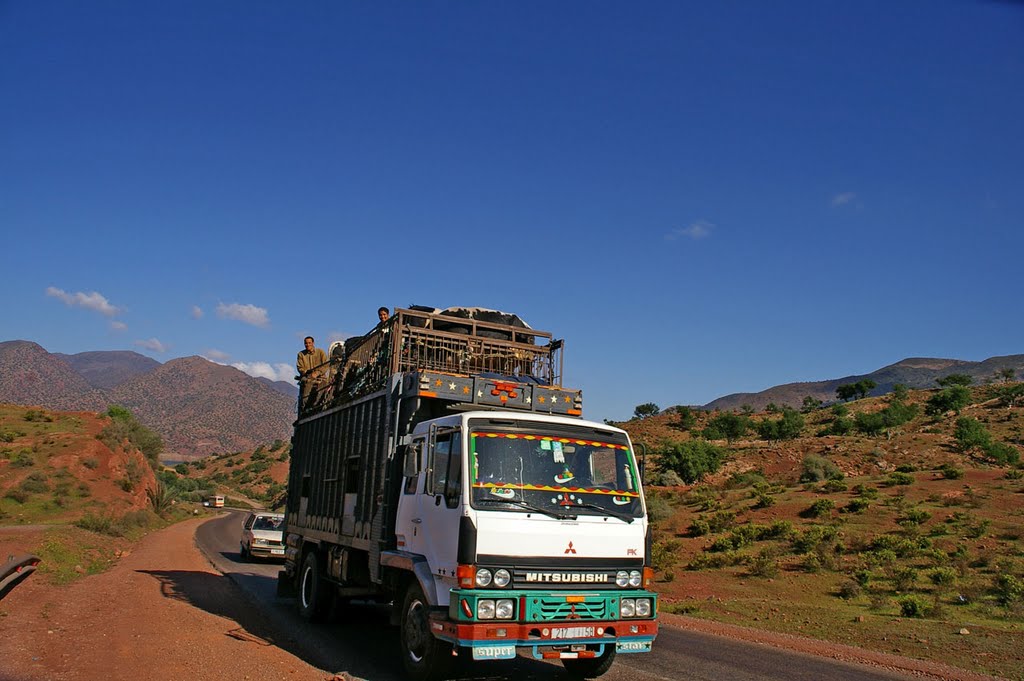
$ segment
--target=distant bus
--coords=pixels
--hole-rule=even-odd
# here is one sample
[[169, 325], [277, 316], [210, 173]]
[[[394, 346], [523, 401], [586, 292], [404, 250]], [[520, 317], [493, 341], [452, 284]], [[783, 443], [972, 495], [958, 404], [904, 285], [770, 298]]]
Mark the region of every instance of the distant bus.
[[221, 495], [216, 495], [209, 498], [208, 504], [210, 507], [217, 508], [223, 508], [225, 503], [225, 497]]

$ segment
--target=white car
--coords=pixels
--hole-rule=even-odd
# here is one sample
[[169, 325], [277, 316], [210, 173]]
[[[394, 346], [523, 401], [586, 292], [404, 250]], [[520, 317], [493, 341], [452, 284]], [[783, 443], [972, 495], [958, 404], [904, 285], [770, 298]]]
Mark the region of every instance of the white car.
[[243, 561], [253, 558], [284, 558], [283, 525], [284, 515], [279, 513], [261, 512], [254, 512], [249, 515], [244, 524], [240, 545], [240, 556]]

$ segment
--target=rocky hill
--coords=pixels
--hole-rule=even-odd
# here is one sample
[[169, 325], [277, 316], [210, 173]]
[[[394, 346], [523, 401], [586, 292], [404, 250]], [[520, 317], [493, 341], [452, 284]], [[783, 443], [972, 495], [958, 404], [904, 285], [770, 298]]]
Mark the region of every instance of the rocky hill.
[[107, 403], [101, 391], [97, 390], [66, 361], [48, 352], [36, 343], [22, 340], [0, 342], [0, 402], [40, 406], [58, 410], [81, 410], [102, 411]]
[[253, 449], [261, 443], [289, 437], [295, 409], [294, 398], [285, 394], [276, 385], [269, 385], [236, 369], [212, 363], [200, 357], [180, 358], [161, 364], [132, 352], [102, 352], [61, 355], [50, 353], [36, 343], [25, 341], [0, 342], [0, 402], [43, 407], [60, 410], [104, 411], [109, 404], [121, 404], [130, 409], [142, 423], [157, 431], [164, 438], [167, 458], [190, 459], [213, 453]]
[[721, 397], [703, 406], [706, 410], [732, 410], [748, 405], [757, 410], [764, 409], [769, 403], [799, 407], [806, 395], [825, 402], [835, 401], [838, 386], [868, 379], [876, 382], [876, 387], [868, 395], [877, 396], [891, 392], [895, 384], [902, 384], [912, 389], [925, 389], [937, 387], [934, 380], [953, 373], [966, 374], [973, 377], [975, 384], [981, 384], [994, 377], [996, 373], [1005, 369], [1013, 369], [1019, 377], [1024, 371], [1024, 354], [989, 358], [980, 362], [950, 359], [930, 358], [909, 358], [867, 374], [849, 376], [815, 382], [791, 383], [772, 387], [758, 393], [735, 393]]
[[198, 356], [171, 360], [149, 373], [135, 377], [108, 392], [111, 402], [125, 406], [135, 413], [141, 422], [160, 432], [165, 438], [168, 449], [181, 456], [175, 458], [192, 458], [213, 453], [251, 449], [262, 443], [289, 437], [295, 410], [294, 401], [237, 369], [212, 363]]
[[160, 362], [132, 351], [93, 351], [70, 355], [59, 353], [52, 353], [53, 356], [63, 359], [67, 363], [94, 388], [103, 389], [113, 388], [129, 379], [149, 372], [160, 366]]

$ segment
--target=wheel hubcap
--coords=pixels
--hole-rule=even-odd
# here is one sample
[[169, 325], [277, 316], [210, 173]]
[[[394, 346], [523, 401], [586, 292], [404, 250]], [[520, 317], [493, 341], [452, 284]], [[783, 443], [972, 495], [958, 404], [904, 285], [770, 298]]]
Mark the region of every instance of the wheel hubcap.
[[426, 609], [421, 601], [415, 600], [410, 603], [406, 618], [406, 642], [408, 655], [413, 662], [419, 663], [423, 658], [426, 649], [427, 639], [430, 635], [427, 629]]

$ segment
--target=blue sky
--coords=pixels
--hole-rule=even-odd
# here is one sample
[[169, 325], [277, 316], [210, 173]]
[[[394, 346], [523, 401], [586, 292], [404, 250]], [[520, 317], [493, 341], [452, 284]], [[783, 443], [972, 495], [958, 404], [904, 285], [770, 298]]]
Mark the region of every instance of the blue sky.
[[510, 311], [566, 340], [566, 384], [583, 388], [589, 418], [627, 418], [641, 402], [701, 404], [725, 394], [870, 371], [912, 355], [977, 359], [1024, 352], [1021, 259], [1024, 242], [1024, 9], [1015, 3], [920, 0], [900, 2], [560, 2], [350, 2], [0, 3], [0, 227], [3, 233], [0, 339], [30, 338], [54, 353], [131, 348], [162, 361], [195, 353], [269, 375], [290, 376], [301, 338], [355, 335], [373, 326], [378, 305], [473, 305]]

